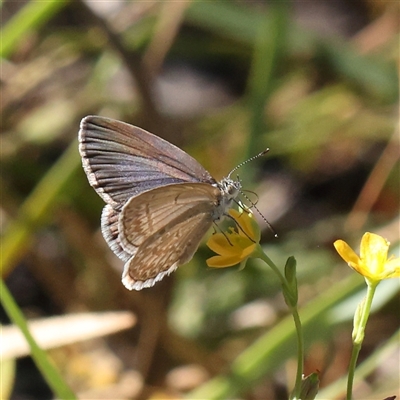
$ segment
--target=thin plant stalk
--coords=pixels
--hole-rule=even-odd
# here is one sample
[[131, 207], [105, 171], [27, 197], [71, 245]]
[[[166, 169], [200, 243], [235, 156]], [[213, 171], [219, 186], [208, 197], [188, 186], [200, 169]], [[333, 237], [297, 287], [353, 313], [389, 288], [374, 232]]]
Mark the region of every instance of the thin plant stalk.
[[374, 281], [366, 280], [367, 284], [367, 293], [365, 299], [360, 303], [359, 308], [356, 313], [354, 321], [353, 338], [353, 348], [350, 361], [349, 368], [347, 386], [347, 391], [346, 400], [352, 400], [352, 395], [355, 372], [358, 356], [360, 352], [364, 338], [366, 325], [367, 324], [370, 313], [372, 302], [377, 285], [380, 281]]
[[[302, 382], [303, 375], [304, 357], [304, 338], [302, 326], [297, 306], [297, 300], [295, 304], [291, 304], [287, 300], [287, 304], [292, 315], [295, 325], [297, 336], [297, 367], [296, 378], [294, 388], [290, 396], [290, 399], [298, 399], [300, 394]], [[273, 262], [264, 252], [260, 252], [259, 256], [274, 272], [278, 277], [281, 282], [283, 288], [283, 292], [290, 295], [291, 289], [288, 284], [288, 282], [279, 270], [277, 266]]]

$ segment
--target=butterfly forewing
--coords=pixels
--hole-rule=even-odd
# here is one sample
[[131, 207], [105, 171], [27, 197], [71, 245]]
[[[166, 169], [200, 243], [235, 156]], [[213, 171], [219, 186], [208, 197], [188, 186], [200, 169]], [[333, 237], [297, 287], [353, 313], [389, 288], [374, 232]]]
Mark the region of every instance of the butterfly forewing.
[[209, 173], [194, 159], [182, 150], [166, 141], [140, 128], [118, 121], [96, 116], [88, 116], [82, 120], [79, 135], [79, 147], [84, 169], [91, 184], [105, 202], [116, 208], [120, 207], [130, 198], [140, 193], [157, 187], [175, 183], [194, 182], [216, 183]]
[[[123, 276], [123, 283], [129, 289], [139, 289], [152, 286], [166, 275], [172, 272], [179, 266], [190, 260], [198, 247], [201, 240], [212, 224], [213, 220], [212, 216], [219, 190], [210, 185], [200, 184], [180, 184], [157, 189], [144, 193], [129, 201], [123, 210], [119, 228], [123, 239], [123, 246], [126, 250], [131, 243], [136, 251], [134, 257], [125, 264]], [[123, 216], [136, 214], [137, 218], [127, 218]]]

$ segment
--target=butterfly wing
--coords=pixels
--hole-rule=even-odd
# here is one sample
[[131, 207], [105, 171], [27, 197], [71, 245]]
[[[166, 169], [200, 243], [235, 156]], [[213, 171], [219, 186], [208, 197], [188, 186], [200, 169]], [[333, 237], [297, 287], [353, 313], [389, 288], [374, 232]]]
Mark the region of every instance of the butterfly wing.
[[211, 184], [216, 183], [209, 173], [193, 158], [182, 150], [157, 136], [137, 127], [119, 121], [97, 116], [87, 116], [81, 122], [79, 134], [79, 149], [82, 159], [84, 169], [88, 177], [89, 182], [106, 203], [119, 210], [125, 202], [133, 196], [160, 186], [188, 182], [203, 182]]
[[172, 272], [179, 266], [189, 261], [192, 257], [203, 237], [212, 224], [214, 210], [219, 203], [222, 195], [220, 190], [208, 184], [196, 183], [184, 183], [158, 188], [141, 194], [129, 200], [123, 208], [119, 220], [119, 240], [124, 251], [133, 255], [125, 264], [122, 280], [126, 288], [139, 290], [145, 287], [150, 287]]
[[129, 253], [125, 251], [123, 247], [119, 238], [118, 224], [119, 224], [120, 211], [115, 210], [111, 205], [107, 204], [103, 209], [101, 217], [101, 228], [103, 236], [110, 248], [122, 261], [126, 262], [131, 258], [134, 253], [133, 252]]

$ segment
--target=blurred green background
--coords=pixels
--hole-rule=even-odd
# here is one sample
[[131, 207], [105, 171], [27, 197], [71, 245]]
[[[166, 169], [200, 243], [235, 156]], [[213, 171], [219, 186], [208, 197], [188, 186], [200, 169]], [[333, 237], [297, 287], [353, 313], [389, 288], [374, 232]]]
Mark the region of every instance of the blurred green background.
[[[215, 1], [159, 2], [155, 1], [2, 1], [1, 6], [1, 249], [2, 275], [27, 319], [127, 309], [136, 315], [138, 324], [115, 335], [72, 343], [69, 331], [59, 330], [60, 344], [49, 351], [67, 384], [82, 398], [115, 398], [282, 399], [292, 389], [296, 358], [294, 330], [276, 278], [264, 265], [251, 260], [245, 269], [211, 270], [205, 266], [211, 251], [202, 245], [192, 261], [155, 287], [138, 292], [128, 292], [120, 282], [122, 264], [106, 246], [99, 229], [103, 203], [86, 181], [78, 151], [77, 134], [81, 118], [91, 113], [123, 120], [159, 135], [190, 153], [218, 180], [239, 163], [269, 147], [270, 153], [238, 170], [244, 188], [257, 194], [248, 194], [280, 236], [277, 240], [260, 220], [266, 252], [281, 268], [290, 255], [297, 257], [300, 300], [307, 345], [305, 374], [319, 371], [324, 400], [343, 397], [345, 384], [339, 380], [345, 375], [351, 349], [352, 314], [365, 290], [363, 279], [350, 270], [333, 250], [332, 242], [340, 237], [356, 248], [365, 230], [381, 234], [392, 243], [391, 252], [398, 255], [399, 237], [399, 4], [391, 1]], [[357, 385], [356, 398], [374, 399], [399, 393], [399, 360], [398, 356], [399, 294], [398, 279], [381, 283], [360, 359], [366, 362]], [[19, 358], [2, 381], [10, 383], [2, 398], [52, 399], [52, 394], [29, 358]], [[2, 324], [10, 322], [2, 310]], [[69, 327], [79, 333], [80, 324]]]

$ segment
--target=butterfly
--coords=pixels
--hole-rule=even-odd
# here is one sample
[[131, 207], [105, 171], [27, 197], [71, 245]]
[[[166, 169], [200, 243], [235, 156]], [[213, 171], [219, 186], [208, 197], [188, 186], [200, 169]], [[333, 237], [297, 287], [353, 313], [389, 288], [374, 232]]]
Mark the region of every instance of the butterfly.
[[125, 263], [121, 281], [128, 290], [139, 290], [150, 287], [190, 260], [210, 227], [226, 215], [241, 190], [241, 181], [231, 179], [229, 175], [218, 182], [193, 158], [181, 149], [161, 138], [138, 127], [119, 121], [98, 116], [87, 116], [81, 120], [79, 135], [79, 150], [82, 160], [83, 168], [88, 178], [89, 182], [106, 204], [102, 212], [101, 227], [103, 237], [113, 252]]

